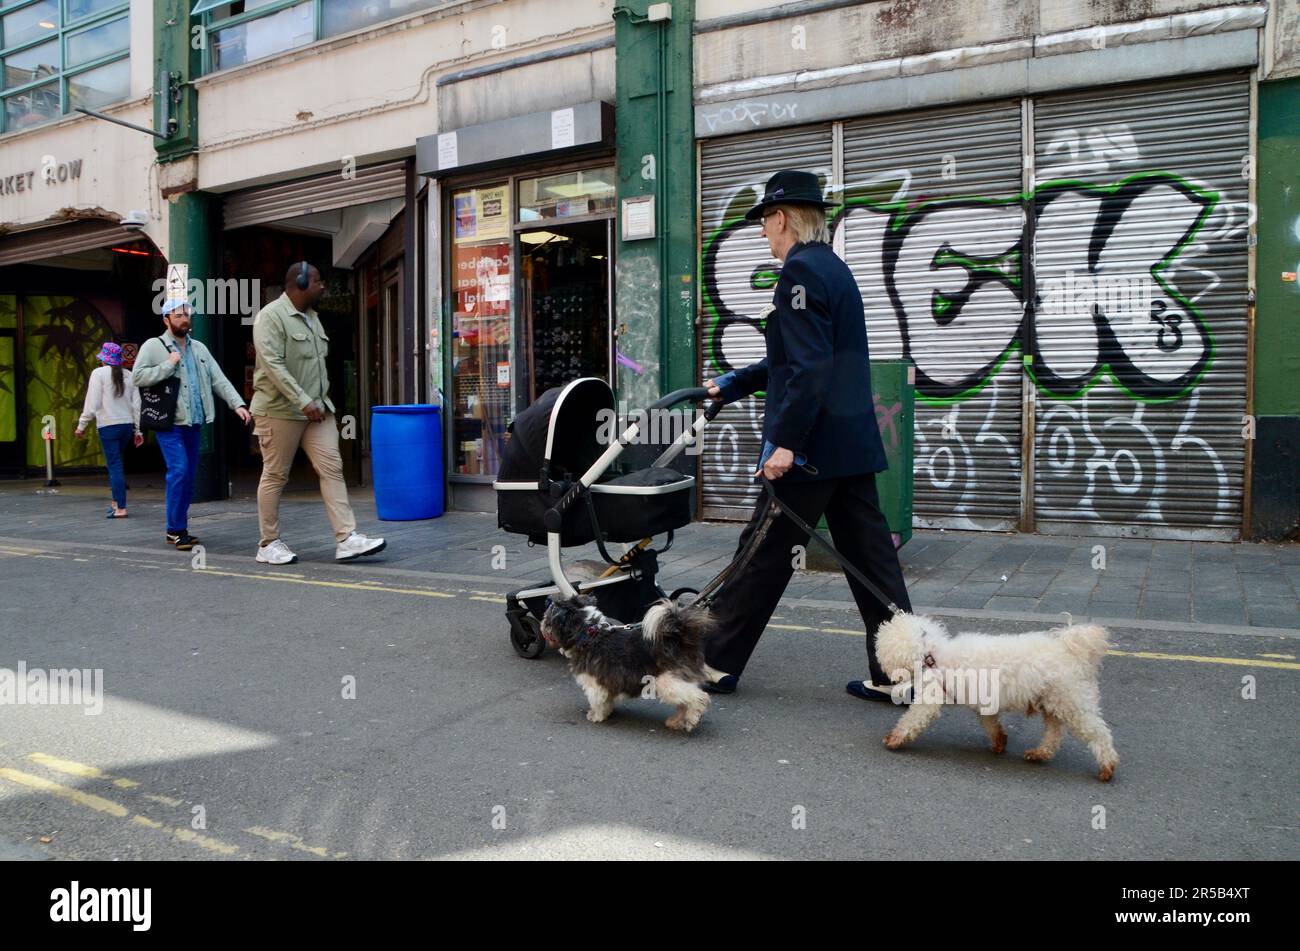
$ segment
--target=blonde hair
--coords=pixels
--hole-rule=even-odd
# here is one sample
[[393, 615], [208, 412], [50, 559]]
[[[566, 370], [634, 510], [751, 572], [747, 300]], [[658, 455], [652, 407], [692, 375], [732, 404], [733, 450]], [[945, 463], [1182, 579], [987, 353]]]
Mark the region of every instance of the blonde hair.
[[830, 243], [830, 235], [824, 210], [816, 206], [806, 205], [778, 204], [774, 208], [785, 213], [791, 230], [797, 241], [802, 243], [817, 242]]

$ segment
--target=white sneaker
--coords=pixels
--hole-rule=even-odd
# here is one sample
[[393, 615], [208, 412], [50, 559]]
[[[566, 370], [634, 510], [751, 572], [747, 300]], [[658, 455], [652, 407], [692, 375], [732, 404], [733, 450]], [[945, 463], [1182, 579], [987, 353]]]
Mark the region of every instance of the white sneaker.
[[297, 561], [297, 555], [279, 538], [269, 544], [258, 548], [256, 558], [257, 562], [275, 565], [291, 564]]
[[342, 542], [337, 545], [336, 552], [336, 561], [349, 561], [364, 556], [375, 554], [383, 550], [386, 546], [386, 541], [382, 538], [371, 538], [354, 531]]

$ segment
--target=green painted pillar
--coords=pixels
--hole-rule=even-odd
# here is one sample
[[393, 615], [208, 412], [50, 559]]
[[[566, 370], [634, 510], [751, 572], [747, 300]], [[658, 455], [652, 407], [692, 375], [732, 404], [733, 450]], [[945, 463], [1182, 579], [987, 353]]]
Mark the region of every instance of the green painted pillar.
[[[188, 159], [196, 153], [198, 142], [198, 95], [191, 82], [201, 74], [203, 50], [207, 39], [200, 23], [189, 16], [194, 0], [154, 0], [155, 58], [154, 79], [154, 129], [170, 133], [166, 139], [154, 139], [159, 162], [170, 163]], [[212, 235], [215, 198], [202, 192], [191, 192], [169, 199], [168, 263], [185, 263], [190, 280], [204, 281], [217, 276]], [[195, 501], [225, 498], [228, 494], [228, 473], [221, 434], [228, 421], [224, 417], [225, 405], [217, 400], [217, 425], [204, 427], [200, 445], [200, 465], [195, 491]], [[202, 313], [204, 294], [195, 309], [193, 334], [220, 360], [222, 339], [219, 318]]]
[[618, 397], [634, 411], [669, 391], [694, 385], [698, 380], [695, 340], [696, 292], [696, 242], [695, 153], [693, 113], [692, 30], [695, 0], [673, 0], [671, 20], [648, 22], [649, 0], [632, 0], [615, 8], [616, 42], [616, 119], [618, 199], [655, 196], [655, 238], [622, 241], [621, 214], [617, 227], [615, 322], [619, 363], [615, 374]]
[[[189, 13], [195, 0], [153, 0], [155, 59], [153, 77], [154, 103], [154, 128], [160, 132], [168, 131], [163, 122], [164, 112], [174, 121], [174, 131], [168, 139], [154, 139], [159, 160], [164, 162], [184, 158], [198, 149], [198, 94], [190, 82], [201, 75], [203, 51], [208, 40], [197, 18], [192, 25]], [[167, 87], [163, 88], [163, 70], [168, 72]]]
[[[189, 279], [203, 281], [215, 276], [216, 265], [211, 230], [215, 198], [201, 191], [177, 196], [170, 204], [168, 263], [187, 263]], [[230, 422], [226, 417], [229, 408], [214, 394], [215, 412], [215, 425], [205, 425], [201, 436], [199, 476], [196, 483], [195, 501], [228, 498], [228, 473], [221, 435]], [[206, 345], [220, 364], [223, 347], [221, 316], [202, 313], [206, 295], [199, 295], [194, 314], [193, 335]]]
[[1254, 347], [1254, 394], [1255, 438], [1252, 449], [1251, 517], [1246, 536], [1260, 540], [1296, 539], [1300, 534], [1300, 372], [1300, 275], [1300, 133], [1300, 78], [1259, 83], [1258, 102], [1258, 142], [1256, 307]]

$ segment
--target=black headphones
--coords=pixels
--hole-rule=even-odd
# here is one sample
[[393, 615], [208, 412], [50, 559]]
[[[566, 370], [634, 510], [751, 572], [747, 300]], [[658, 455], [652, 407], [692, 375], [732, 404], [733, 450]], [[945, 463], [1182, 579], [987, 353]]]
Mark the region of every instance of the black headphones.
[[300, 289], [306, 290], [309, 285], [309, 264], [305, 260], [301, 262], [300, 272], [296, 279], [296, 286]]

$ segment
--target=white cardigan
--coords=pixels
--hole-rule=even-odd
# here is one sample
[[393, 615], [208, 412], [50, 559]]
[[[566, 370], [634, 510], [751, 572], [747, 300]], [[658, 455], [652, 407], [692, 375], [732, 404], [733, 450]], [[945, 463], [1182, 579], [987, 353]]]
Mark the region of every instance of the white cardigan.
[[112, 425], [131, 424], [138, 433], [141, 404], [139, 391], [133, 382], [131, 372], [123, 368], [123, 396], [117, 396], [113, 384], [111, 367], [104, 365], [93, 370], [89, 378], [85, 403], [76, 429], [82, 432], [93, 417], [99, 429]]

